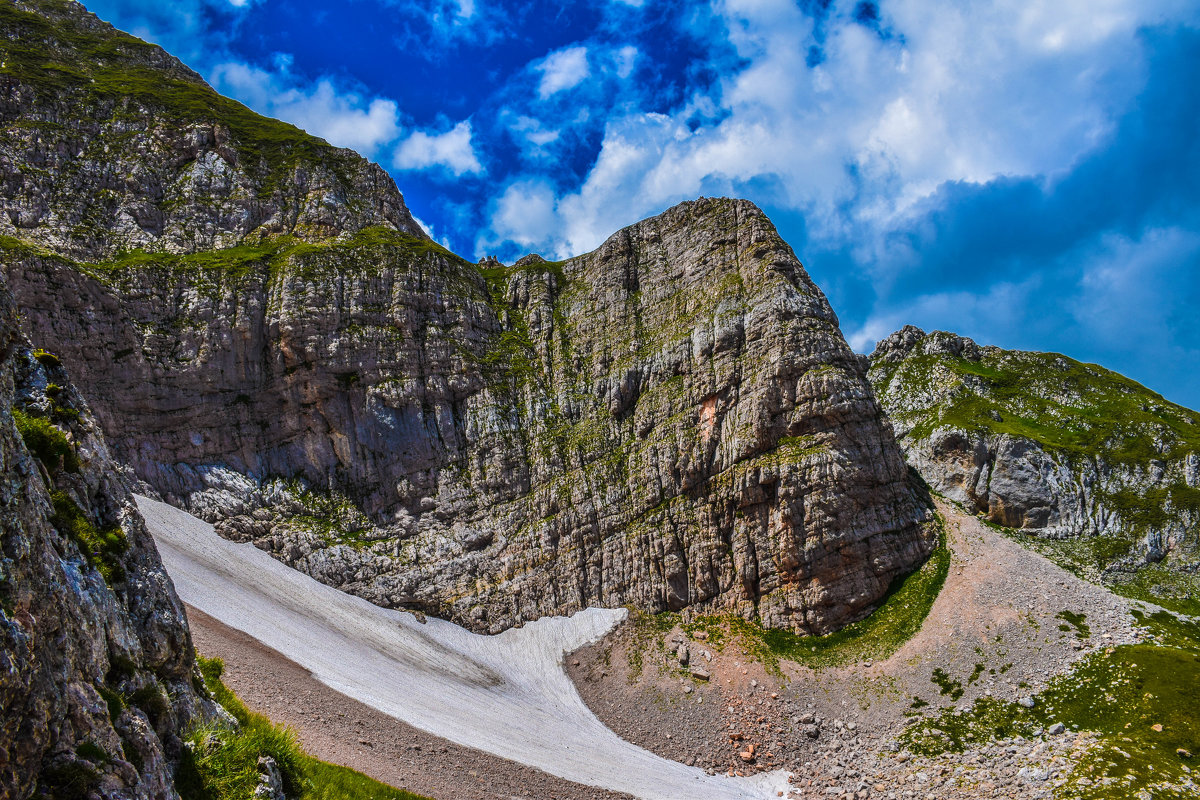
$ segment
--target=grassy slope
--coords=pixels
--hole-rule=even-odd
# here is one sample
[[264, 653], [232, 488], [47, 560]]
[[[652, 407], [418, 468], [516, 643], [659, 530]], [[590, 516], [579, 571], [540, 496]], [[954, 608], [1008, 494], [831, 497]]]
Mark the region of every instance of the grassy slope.
[[301, 751], [293, 730], [272, 723], [265, 717], [251, 711], [221, 681], [223, 662], [198, 656], [207, 689], [238, 722], [238, 729], [232, 729], [219, 723], [198, 727], [188, 733], [186, 754], [177, 777], [177, 787], [183, 800], [242, 800], [251, 797], [259, 779], [258, 758], [263, 755], [273, 758], [279, 767], [288, 796], [300, 800], [424, 800], [420, 796], [390, 787], [353, 770], [317, 760]]
[[411, 265], [422, 259], [435, 258], [443, 260], [460, 279], [469, 279], [476, 267], [438, 244], [384, 227], [369, 227], [349, 236], [317, 243], [306, 242], [291, 236], [279, 236], [256, 244], [185, 254], [164, 253], [135, 250], [121, 252], [112, 260], [100, 262], [75, 261], [19, 239], [0, 235], [0, 258], [37, 257], [54, 260], [107, 285], [139, 272], [187, 275], [201, 285], [210, 285], [260, 274], [270, 278], [287, 272], [311, 280], [343, 272], [349, 264], [368, 272], [394, 266]]
[[50, 17], [19, 10], [6, 0], [0, 0], [0, 77], [11, 76], [32, 87], [51, 106], [68, 102], [81, 109], [103, 106], [112, 109], [117, 116], [131, 102], [154, 110], [160, 122], [181, 123], [210, 119], [227, 125], [245, 166], [263, 182], [264, 192], [269, 193], [298, 163], [356, 158], [289, 124], [257, 114], [236, 101], [221, 96], [193, 74], [169, 60], [160, 49], [131, 35], [105, 27], [94, 28], [64, 23], [55, 18], [73, 17], [70, 0], [42, 0]]
[[986, 348], [980, 361], [937, 355], [916, 355], [894, 365], [884, 365], [883, 378], [875, 383], [889, 408], [903, 396], [930, 390], [939, 401], [931, 407], [902, 411], [892, 416], [916, 424], [910, 435], [922, 438], [941, 425], [1026, 437], [1068, 458], [1102, 458], [1110, 464], [1144, 464], [1154, 459], [1175, 459], [1189, 452], [1200, 452], [1200, 414], [1168, 401], [1140, 384], [1099, 366], [1082, 363], [1061, 355]]
[[[881, 365], [882, 378], [876, 373], [876, 386], [887, 407], [904, 409], [891, 416], [913, 426], [909, 436], [922, 439], [941, 426], [1028, 438], [1061, 460], [1149, 470], [1152, 461], [1173, 461], [1200, 450], [1200, 414], [1170, 402], [1145, 387], [1114, 372], [1060, 355], [985, 348], [979, 362], [945, 355], [915, 355], [897, 364]], [[1200, 489], [1178, 481], [1140, 493], [1126, 489], [1103, 496], [1103, 503], [1121, 517], [1129, 535], [1058, 541], [1006, 529], [1003, 531], [1089, 581], [1100, 579], [1123, 595], [1155, 602], [1185, 613], [1200, 614], [1200, 581], [1195, 574], [1154, 564], [1134, 572], [1112, 572], [1108, 568], [1125, 558], [1141, 537], [1183, 515], [1200, 516]], [[917, 397], [937, 397], [937, 403], [923, 408], [915, 407]]]
[[1055, 795], [1062, 800], [1107, 800], [1143, 796], [1162, 798], [1195, 797], [1185, 785], [1192, 777], [1193, 756], [1200, 753], [1200, 705], [1195, 700], [1195, 688], [1200, 685], [1200, 624], [1161, 611], [1151, 614], [1134, 611], [1135, 620], [1149, 634], [1147, 643], [1098, 650], [1081, 661], [1070, 672], [1056, 677], [1045, 691], [1036, 696], [1033, 709], [988, 697], [975, 702], [967, 712], [957, 714], [951, 706], [907, 729], [901, 738], [904, 745], [915, 753], [929, 755], [958, 752], [994, 739], [1033, 735], [1059, 721], [1070, 731], [1091, 731], [1098, 740], [1079, 760]]

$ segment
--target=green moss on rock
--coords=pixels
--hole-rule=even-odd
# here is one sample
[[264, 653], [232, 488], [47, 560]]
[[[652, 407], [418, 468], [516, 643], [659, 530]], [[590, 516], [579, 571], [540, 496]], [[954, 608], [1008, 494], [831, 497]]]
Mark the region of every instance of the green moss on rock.
[[52, 474], [61, 469], [73, 473], [79, 471], [80, 465], [74, 448], [66, 437], [65, 433], [45, 418], [34, 416], [14, 407], [12, 413], [16, 427], [26, 447], [47, 469]]
[[120, 558], [128, 550], [128, 542], [123, 530], [116, 525], [98, 529], [90, 520], [85, 513], [67, 493], [55, 490], [50, 496], [54, 512], [50, 521], [57, 530], [71, 538], [77, 545], [90, 565], [96, 568], [110, 585], [124, 580], [125, 571]]

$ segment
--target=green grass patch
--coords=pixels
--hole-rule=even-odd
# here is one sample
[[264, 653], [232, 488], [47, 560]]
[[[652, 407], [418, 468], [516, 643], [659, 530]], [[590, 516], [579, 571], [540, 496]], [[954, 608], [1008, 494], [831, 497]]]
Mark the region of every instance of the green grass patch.
[[237, 282], [254, 276], [269, 281], [285, 275], [294, 275], [307, 280], [315, 280], [344, 273], [349, 263], [360, 269], [379, 271], [384, 265], [413, 264], [432, 258], [444, 259], [467, 275], [473, 266], [439, 244], [382, 226], [371, 226], [348, 236], [317, 243], [307, 242], [290, 235], [274, 237], [257, 243], [191, 253], [167, 253], [135, 249], [119, 252], [112, 260], [90, 263], [66, 261], [79, 270], [103, 282], [111, 282], [119, 276], [149, 271], [171, 272], [186, 276], [206, 276], [213, 279]]
[[1084, 639], [1090, 636], [1090, 627], [1086, 622], [1086, 615], [1082, 613], [1078, 613], [1067, 610], [1063, 610], [1054, 618], [1063, 620], [1065, 624], [1059, 626], [1060, 630], [1066, 632], [1073, 630], [1078, 638]]
[[938, 686], [941, 694], [949, 697], [953, 700], [958, 700], [963, 694], [964, 690], [961, 681], [951, 678], [950, 675], [940, 668], [935, 668], [932, 672], [931, 677], [931, 681]]
[[259, 781], [258, 758], [267, 755], [278, 764], [288, 797], [300, 800], [426, 800], [417, 795], [390, 787], [353, 770], [314, 759], [300, 749], [294, 731], [250, 710], [221, 680], [224, 666], [220, 659], [210, 659], [197, 655], [197, 661], [208, 691], [238, 721], [235, 729], [219, 723], [196, 726], [186, 736], [187, 747], [176, 777], [176, 786], [183, 800], [243, 800], [252, 796]]
[[74, 449], [62, 430], [46, 419], [28, 414], [14, 406], [11, 411], [18, 431], [28, 450], [40, 461], [53, 476], [60, 468], [73, 473], [79, 471], [80, 465]]
[[946, 709], [906, 730], [901, 739], [906, 748], [924, 756], [958, 751], [994, 739], [1032, 735], [1057, 721], [1073, 731], [1090, 731], [1099, 735], [1099, 742], [1081, 757], [1056, 796], [1070, 800], [1108, 800], [1144, 796], [1171, 798], [1190, 796], [1184, 787], [1190, 778], [1188, 760], [1177, 754], [1180, 749], [1194, 754], [1200, 752], [1200, 704], [1195, 703], [1195, 688], [1200, 685], [1200, 625], [1162, 611], [1151, 615], [1135, 611], [1135, 619], [1152, 634], [1153, 642], [1106, 649], [1089, 655], [1068, 672], [1053, 679], [1047, 689], [1036, 696], [1034, 709], [989, 697], [979, 699], [966, 711]]
[[122, 529], [118, 525], [98, 529], [69, 495], [64, 492], [55, 490], [50, 496], [54, 512], [50, 521], [58, 531], [66, 535], [75, 542], [90, 565], [98, 570], [110, 586], [125, 579], [125, 571], [120, 557], [128, 550], [128, 542]]

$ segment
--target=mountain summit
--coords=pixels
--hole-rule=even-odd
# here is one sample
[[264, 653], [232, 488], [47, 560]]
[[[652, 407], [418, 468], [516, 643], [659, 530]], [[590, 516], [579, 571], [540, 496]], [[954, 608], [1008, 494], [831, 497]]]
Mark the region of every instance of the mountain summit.
[[725, 610], [805, 633], [825, 633], [869, 613], [895, 579], [917, 568], [934, 546], [926, 504], [912, 485], [889, 427], [827, 301], [762, 212], [747, 201], [701, 199], [624, 229], [591, 253], [554, 264], [532, 256], [511, 267], [469, 263], [429, 241], [410, 218], [399, 193], [379, 167], [220, 97], [163, 51], [109, 28], [73, 3], [45, 0], [4, 11], [4, 120], [5, 273], [38, 341], [59, 354], [85, 388], [115, 452], [150, 489], [311, 575], [383, 605], [418, 608], [487, 631], [592, 605]]

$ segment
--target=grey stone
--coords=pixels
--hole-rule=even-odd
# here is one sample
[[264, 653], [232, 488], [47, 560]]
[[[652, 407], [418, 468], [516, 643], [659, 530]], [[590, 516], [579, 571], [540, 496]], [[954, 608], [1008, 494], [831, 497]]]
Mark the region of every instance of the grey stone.
[[[5, 708], [0, 734], [0, 796], [23, 799], [38, 791], [40, 796], [103, 796], [143, 800], [175, 796], [173, 774], [188, 726], [221, 717], [216, 707], [196, 692], [194, 657], [183, 608], [158, 557], [158, 553], [87, 403], [57, 358], [37, 353], [18, 328], [18, 315], [4, 280], [0, 280], [0, 551], [0, 583], [4, 601], [0, 613], [0, 694]], [[50, 426], [70, 452], [31, 454], [13, 422], [18, 412]], [[97, 551], [81, 542], [76, 532], [82, 524], [118, 537], [125, 545]], [[88, 757], [84, 744], [104, 751], [105, 759]], [[123, 710], [110, 705], [105, 695], [124, 697]], [[126, 759], [137, 758], [142, 766], [135, 771]]]

